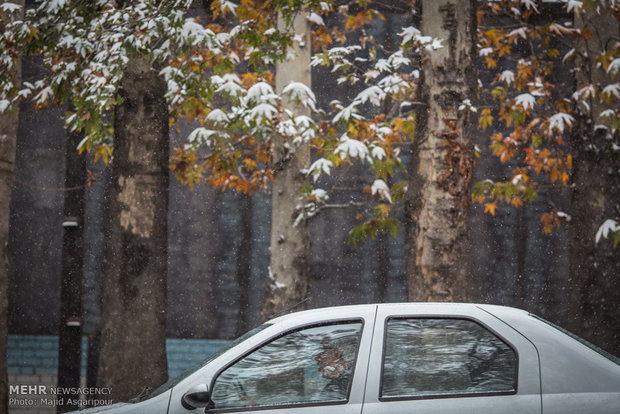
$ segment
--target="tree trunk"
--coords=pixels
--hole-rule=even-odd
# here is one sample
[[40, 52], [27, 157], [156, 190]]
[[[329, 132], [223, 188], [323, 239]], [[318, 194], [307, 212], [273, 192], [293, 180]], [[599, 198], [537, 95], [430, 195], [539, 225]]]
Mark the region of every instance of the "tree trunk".
[[475, 51], [476, 37], [475, 1], [435, 0], [430, 1], [424, 0], [422, 4], [422, 30], [425, 35], [442, 39], [443, 48], [430, 52], [424, 50], [422, 58], [423, 78], [419, 98], [428, 105], [417, 113], [416, 131], [409, 182], [406, 210], [406, 219], [408, 246], [408, 296], [410, 301], [459, 301], [467, 298], [467, 279], [469, 271], [469, 194], [473, 163], [472, 158], [473, 133], [475, 126], [475, 119], [469, 110], [457, 110], [465, 98], [474, 101], [476, 80]]
[[[79, 154], [76, 148], [82, 137], [76, 133], [71, 133], [65, 151], [65, 190], [63, 232], [62, 271], [58, 361], [58, 376], [57, 385], [61, 388], [80, 388], [81, 364], [82, 312], [82, 296], [84, 253], [84, 230], [86, 157]], [[64, 399], [65, 404], [58, 405], [57, 412], [64, 412], [73, 411], [81, 408], [77, 405], [71, 404], [72, 399]]]
[[130, 60], [121, 83], [120, 92], [123, 102], [115, 108], [114, 139], [114, 154], [112, 164], [112, 182], [109, 200], [109, 219], [106, 240], [106, 265], [102, 319], [101, 344], [98, 373], [98, 387], [112, 387], [112, 397], [115, 401], [126, 400], [137, 395], [146, 387], [155, 388], [167, 380], [167, 365], [165, 345], [166, 334], [167, 226], [168, 186], [168, 141], [169, 137], [167, 104], [164, 98], [165, 84], [145, 59]]
[[[0, 412], [8, 412], [8, 392], [9, 388], [8, 379], [7, 351], [8, 340], [8, 287], [9, 283], [8, 268], [8, 253], [7, 248], [9, 232], [10, 206], [18, 124], [18, 110], [14, 112], [0, 115]], [[21, 64], [19, 60], [14, 73], [16, 86], [21, 83]], [[22, 13], [24, 6], [24, 0], [16, 0], [11, 2], [22, 6]]]
[[[618, 247], [614, 249], [612, 241], [603, 239], [597, 246], [595, 238], [598, 228], [607, 218], [619, 219], [620, 213], [620, 177], [618, 173], [620, 154], [614, 147], [620, 145], [620, 137], [618, 133], [611, 137], [611, 131], [594, 127], [607, 124], [598, 116], [603, 107], [596, 97], [590, 101], [590, 111], [584, 110], [579, 118], [571, 140], [574, 168], [572, 175], [573, 190], [571, 204], [572, 217], [570, 222], [571, 242], [570, 267], [570, 315], [569, 328], [577, 334], [616, 355], [620, 355], [620, 263], [618, 257]], [[578, 45], [578, 51], [587, 53], [587, 57], [577, 62], [577, 88], [589, 83], [604, 86], [613, 82], [599, 66], [595, 56], [607, 48], [613, 47], [620, 35], [618, 21], [603, 6], [601, 15], [594, 15], [588, 12], [584, 16], [589, 22], [577, 18], [576, 27], [589, 26], [593, 36], [586, 42]]]
[[[300, 214], [299, 207], [301, 191], [306, 181], [304, 175], [299, 171], [309, 167], [310, 157], [309, 145], [303, 144], [296, 148], [294, 153], [287, 151], [281, 142], [274, 142], [274, 163], [282, 166], [276, 173], [272, 186], [272, 214], [269, 275], [262, 314], [263, 320], [276, 313], [305, 299], [308, 285], [310, 240], [307, 224], [303, 222], [294, 227], [295, 218]], [[311, 49], [309, 24], [304, 13], [299, 13], [293, 23], [294, 33], [303, 34], [304, 38], [302, 48], [297, 41], [294, 50], [297, 58], [278, 63], [276, 67], [276, 88], [279, 92], [292, 81], [298, 81], [310, 87], [311, 83], [310, 58]], [[297, 115], [304, 113], [303, 109], [287, 102], [283, 103]], [[283, 23], [280, 18], [278, 24], [282, 29]]]

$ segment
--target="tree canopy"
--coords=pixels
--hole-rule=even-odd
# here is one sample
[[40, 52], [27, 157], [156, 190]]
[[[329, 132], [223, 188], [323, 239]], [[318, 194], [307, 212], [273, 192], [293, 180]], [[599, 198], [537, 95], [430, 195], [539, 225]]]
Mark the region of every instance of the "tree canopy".
[[[169, 165], [178, 179], [191, 186], [203, 181], [215, 186], [247, 193], [266, 188], [280, 166], [273, 163], [271, 148], [276, 135], [293, 148], [301, 142], [310, 143], [316, 156], [306, 174], [312, 178], [299, 219], [309, 218], [325, 207], [334, 188], [319, 188], [319, 177], [357, 161], [367, 165], [374, 176], [363, 189], [375, 208], [350, 235], [353, 243], [386, 231], [395, 233], [399, 226], [391, 213], [393, 204], [402, 199], [407, 187], [405, 180], [392, 180], [395, 170], [404, 169], [399, 155], [403, 144], [413, 139], [415, 95], [420, 80], [419, 50], [442, 48], [444, 40], [424, 36], [413, 23], [398, 28], [399, 40], [392, 51], [366, 31], [375, 19], [385, 19], [384, 10], [367, 1], [334, 2], [322, 1], [212, 1], [209, 15], [193, 17], [187, 11], [192, 1], [182, 0], [110, 2], [106, 1], [49, 0], [41, 2], [21, 20], [14, 17], [19, 7], [6, 2], [1, 6], [8, 17], [0, 38], [3, 47], [0, 110], [7, 111], [21, 99], [29, 99], [39, 107], [51, 102], [72, 104], [64, 117], [68, 129], [85, 135], [78, 149], [87, 150], [107, 162], [112, 153], [113, 106], [120, 102], [119, 84], [123, 70], [132, 56], [145, 55], [167, 83], [166, 95], [171, 111], [171, 126], [184, 119], [196, 126], [181, 147], [175, 149]], [[500, 160], [514, 165], [511, 176], [503, 180], [492, 177], [473, 186], [473, 200], [484, 204], [485, 211], [493, 215], [501, 202], [518, 207], [533, 199], [548, 186], [568, 185], [573, 157], [566, 139], [578, 113], [591, 112], [593, 100], [601, 103], [591, 127], [615, 135], [620, 124], [616, 101], [620, 98], [617, 76], [620, 67], [617, 40], [587, 52], [578, 46], [593, 36], [587, 16], [607, 12], [618, 18], [618, 6], [615, 2], [563, 1], [564, 21], [542, 16], [541, 8], [556, 7], [529, 1], [481, 2], [478, 12], [479, 34], [478, 52], [493, 79], [479, 85], [481, 105], [465, 98], [459, 110], [477, 112], [481, 131], [496, 127], [491, 136], [491, 150]], [[273, 88], [273, 64], [291, 54], [289, 47], [301, 38], [290, 28], [293, 15], [303, 13], [312, 25], [312, 66], [329, 68], [341, 84], [348, 84], [356, 92], [351, 99], [332, 101], [329, 108], [318, 108], [314, 91], [299, 82], [291, 84], [278, 95]], [[577, 89], [558, 85], [563, 81], [558, 72], [574, 66], [574, 61], [590, 52], [609, 77], [603, 82], [585, 82]], [[19, 55], [41, 55], [49, 74], [36, 82], [14, 85], [9, 71]], [[568, 214], [552, 206], [541, 218], [546, 233], [567, 220]], [[282, 106], [282, 99], [291, 99], [312, 110], [313, 116], [294, 116]], [[617, 243], [620, 226], [615, 216], [610, 216], [596, 236], [597, 241], [614, 231]], [[391, 11], [414, 14], [411, 7], [395, 2]], [[279, 13], [288, 23], [283, 30], [274, 23]], [[582, 27], [574, 27], [570, 14], [582, 19]]]

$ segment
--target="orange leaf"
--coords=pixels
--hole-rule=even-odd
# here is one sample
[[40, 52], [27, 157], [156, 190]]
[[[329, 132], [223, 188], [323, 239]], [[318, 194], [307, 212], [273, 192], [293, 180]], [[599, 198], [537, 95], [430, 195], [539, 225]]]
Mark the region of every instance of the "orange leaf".
[[485, 203], [485, 208], [484, 213], [489, 213], [493, 216], [495, 215], [495, 211], [497, 207], [497, 203], [496, 202], [492, 202], [490, 203]]
[[522, 200], [521, 197], [517, 196], [513, 196], [512, 201], [511, 199], [511, 204], [516, 207], [521, 207], [524, 205]]

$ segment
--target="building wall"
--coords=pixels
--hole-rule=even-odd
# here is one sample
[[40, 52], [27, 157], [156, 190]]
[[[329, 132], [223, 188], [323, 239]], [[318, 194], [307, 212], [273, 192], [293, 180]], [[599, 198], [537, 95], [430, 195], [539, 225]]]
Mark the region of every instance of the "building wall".
[[[9, 380], [9, 390], [13, 389], [9, 397], [9, 414], [49, 414], [57, 412], [54, 405], [55, 397], [50, 390], [56, 387], [58, 352], [58, 337], [48, 335], [9, 335], [7, 352]], [[169, 377], [174, 378], [186, 369], [195, 365], [229, 342], [224, 340], [200, 340], [169, 338], [166, 342], [168, 362]], [[82, 339], [81, 387], [86, 387], [87, 352], [88, 342], [87, 338]], [[27, 386], [24, 394], [15, 391], [15, 387]], [[40, 387], [44, 387], [45, 392], [39, 393]], [[105, 400], [105, 395], [96, 398]]]

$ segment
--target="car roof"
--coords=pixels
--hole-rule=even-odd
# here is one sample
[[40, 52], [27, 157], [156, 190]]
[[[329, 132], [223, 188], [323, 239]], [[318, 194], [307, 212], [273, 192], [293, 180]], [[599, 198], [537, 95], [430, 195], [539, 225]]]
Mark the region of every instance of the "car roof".
[[270, 319], [267, 323], [279, 323], [294, 318], [320, 317], [323, 313], [326, 316], [333, 316], [333, 312], [346, 311], [355, 311], [364, 312], [373, 309], [388, 308], [402, 308], [403, 312], [412, 311], [416, 309], [435, 310], [439, 313], [460, 313], [475, 309], [482, 309], [492, 314], [499, 310], [503, 313], [513, 314], [516, 317], [529, 315], [526, 311], [512, 307], [472, 303], [444, 302], [397, 302], [393, 303], [378, 303], [347, 305], [318, 308], [290, 313]]
[[481, 310], [500, 320], [532, 343], [538, 353], [544, 392], [554, 393], [567, 392], [579, 392], [585, 390], [609, 391], [620, 387], [620, 367], [614, 362], [584, 345], [584, 341], [577, 340], [524, 310], [506, 306], [471, 303], [405, 302], [403, 303], [377, 303], [319, 308], [291, 313], [272, 319], [268, 323], [294, 323], [332, 319], [339, 314], [360, 314], [382, 309], [397, 313], [419, 312], [425, 314], [465, 315], [477, 313]]

